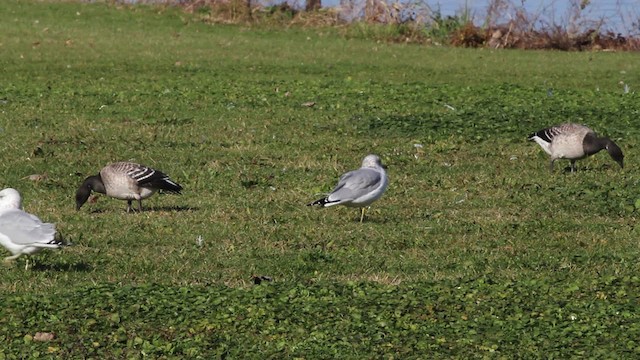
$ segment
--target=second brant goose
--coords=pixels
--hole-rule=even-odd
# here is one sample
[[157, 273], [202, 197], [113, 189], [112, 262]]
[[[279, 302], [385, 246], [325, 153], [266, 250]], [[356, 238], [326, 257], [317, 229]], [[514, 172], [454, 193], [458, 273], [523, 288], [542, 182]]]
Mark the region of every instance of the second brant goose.
[[593, 130], [586, 126], [573, 123], [565, 123], [540, 130], [530, 135], [528, 139], [534, 141], [541, 146], [544, 151], [550, 155], [550, 170], [552, 173], [555, 160], [560, 159], [570, 159], [572, 172], [576, 170], [575, 161], [594, 154], [604, 149], [622, 168], [624, 156], [620, 147], [607, 137], [598, 137]]

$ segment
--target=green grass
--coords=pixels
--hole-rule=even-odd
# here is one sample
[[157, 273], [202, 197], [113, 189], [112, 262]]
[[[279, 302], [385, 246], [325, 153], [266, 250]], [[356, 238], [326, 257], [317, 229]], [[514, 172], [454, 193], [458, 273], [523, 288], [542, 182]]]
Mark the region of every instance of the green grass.
[[[635, 154], [640, 133], [635, 53], [571, 53], [474, 50], [385, 44], [342, 37], [334, 29], [272, 29], [202, 24], [172, 8], [122, 7], [94, 4], [0, 1], [0, 187], [15, 187], [22, 192], [25, 209], [52, 223], [74, 246], [36, 256], [33, 270], [24, 271], [24, 259], [0, 272], [0, 358], [45, 357], [289, 358], [594, 357], [634, 358], [638, 356], [638, 234], [636, 230], [639, 171]], [[185, 187], [183, 196], [154, 196], [143, 203], [151, 211], [126, 215], [124, 202], [103, 197], [75, 212], [74, 194], [81, 181], [109, 162], [129, 159], [159, 168]], [[534, 130], [563, 121], [583, 122], [615, 140], [626, 153], [623, 171], [604, 153], [579, 162], [578, 174], [563, 173], [564, 161], [549, 175], [547, 156], [525, 137]], [[344, 208], [314, 209], [303, 205], [331, 189], [341, 173], [357, 167], [366, 153], [378, 153], [389, 168], [390, 188], [361, 225], [356, 211]], [[275, 282], [252, 286], [252, 274], [272, 276]], [[52, 342], [33, 341], [38, 331], [57, 333]], [[30, 174], [47, 174], [39, 183], [26, 179]], [[624, 95], [621, 80], [633, 91]]]

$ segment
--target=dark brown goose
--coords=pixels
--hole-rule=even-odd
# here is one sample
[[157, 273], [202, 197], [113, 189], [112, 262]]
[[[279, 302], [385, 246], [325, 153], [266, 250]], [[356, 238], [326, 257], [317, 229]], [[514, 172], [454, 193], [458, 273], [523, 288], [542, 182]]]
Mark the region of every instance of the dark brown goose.
[[118, 162], [106, 166], [96, 175], [87, 177], [77, 191], [76, 196], [76, 207], [78, 211], [88, 199], [92, 191], [98, 192], [117, 199], [126, 200], [128, 204], [127, 212], [132, 211], [132, 204], [133, 200], [138, 201], [138, 211], [142, 211], [142, 200], [151, 196], [159, 190], [180, 194], [182, 186], [170, 179], [167, 175], [162, 172], [140, 164], [129, 162]]
[[567, 123], [546, 128], [531, 134], [528, 139], [539, 144], [546, 153], [550, 155], [550, 171], [553, 171], [554, 162], [558, 159], [570, 159], [572, 172], [576, 170], [575, 163], [576, 161], [597, 153], [602, 150], [607, 150], [612, 159], [622, 167], [624, 156], [620, 147], [607, 137], [598, 137], [591, 129], [586, 126], [573, 123]]

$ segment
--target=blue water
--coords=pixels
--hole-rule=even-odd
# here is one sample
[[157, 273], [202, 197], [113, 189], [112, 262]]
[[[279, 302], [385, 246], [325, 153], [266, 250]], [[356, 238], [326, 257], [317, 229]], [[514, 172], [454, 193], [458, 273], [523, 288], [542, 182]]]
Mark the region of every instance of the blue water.
[[[573, 23], [583, 30], [592, 29], [597, 29], [630, 35], [640, 36], [640, 0], [540, 0], [536, 1], [526, 0], [497, 0], [510, 4], [514, 4], [519, 8], [524, 9], [529, 17], [538, 20], [533, 23], [539, 27], [547, 25], [557, 25], [566, 26]], [[389, 4], [396, 2], [403, 4], [417, 4], [421, 7], [424, 3], [433, 11], [439, 11], [442, 17], [460, 15], [464, 9], [469, 10], [475, 23], [481, 25], [485, 23], [488, 5], [492, 0], [382, 0]], [[265, 5], [272, 5], [286, 2], [295, 7], [303, 8], [306, 0], [257, 0], [256, 2]], [[579, 21], [573, 21], [572, 17], [571, 4], [580, 4], [581, 2], [589, 4], [580, 13]], [[127, 3], [182, 2], [182, 0], [118, 0]], [[340, 0], [321, 0], [324, 7], [335, 7], [340, 5]], [[365, 0], [342, 0], [347, 3], [364, 4]], [[501, 13], [515, 14], [513, 7]], [[506, 24], [509, 19], [499, 19], [498, 24]]]
[[[610, 30], [617, 33], [630, 34], [636, 35], [640, 34], [640, 0], [592, 0], [581, 12], [582, 22], [577, 23], [584, 28], [593, 28], [602, 20], [605, 25], [603, 30]], [[564, 25], [569, 24], [571, 19], [570, 4], [575, 3], [579, 4], [581, 0], [544, 0], [538, 1], [516, 0], [505, 1], [524, 8], [529, 15], [539, 15], [537, 25], [554, 24]], [[439, 10], [443, 16], [452, 16], [461, 13], [464, 8], [469, 9], [476, 23], [483, 24], [486, 17], [488, 1], [458, 0], [424, 0], [424, 2], [418, 1], [418, 3], [425, 3], [433, 10]], [[339, 5], [340, 0], [322, 0], [322, 5], [330, 7]], [[400, 0], [399, 3], [410, 3], [415, 1], [407, 0]]]

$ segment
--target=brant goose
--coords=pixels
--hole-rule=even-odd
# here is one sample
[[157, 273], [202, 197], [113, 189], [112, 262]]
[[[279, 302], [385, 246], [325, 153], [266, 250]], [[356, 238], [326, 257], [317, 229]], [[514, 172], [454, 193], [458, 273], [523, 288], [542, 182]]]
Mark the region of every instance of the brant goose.
[[620, 147], [607, 137], [599, 137], [589, 128], [583, 125], [572, 123], [566, 123], [559, 125], [550, 127], [536, 132], [530, 135], [528, 139], [534, 141], [539, 144], [546, 153], [550, 155], [551, 159], [550, 164], [550, 171], [553, 171], [553, 166], [556, 159], [569, 159], [571, 162], [571, 171], [576, 171], [575, 161], [594, 154], [604, 149], [606, 149], [610, 156], [622, 167], [624, 156]]
[[132, 200], [138, 200], [138, 211], [142, 211], [142, 200], [149, 197], [159, 190], [180, 194], [182, 186], [170, 179], [167, 175], [162, 172], [137, 163], [125, 162], [117, 162], [106, 166], [96, 175], [87, 177], [77, 191], [76, 196], [76, 208], [78, 211], [88, 199], [92, 191], [104, 194], [111, 197], [123, 200], [127, 200], [128, 205], [127, 212], [132, 211]]

